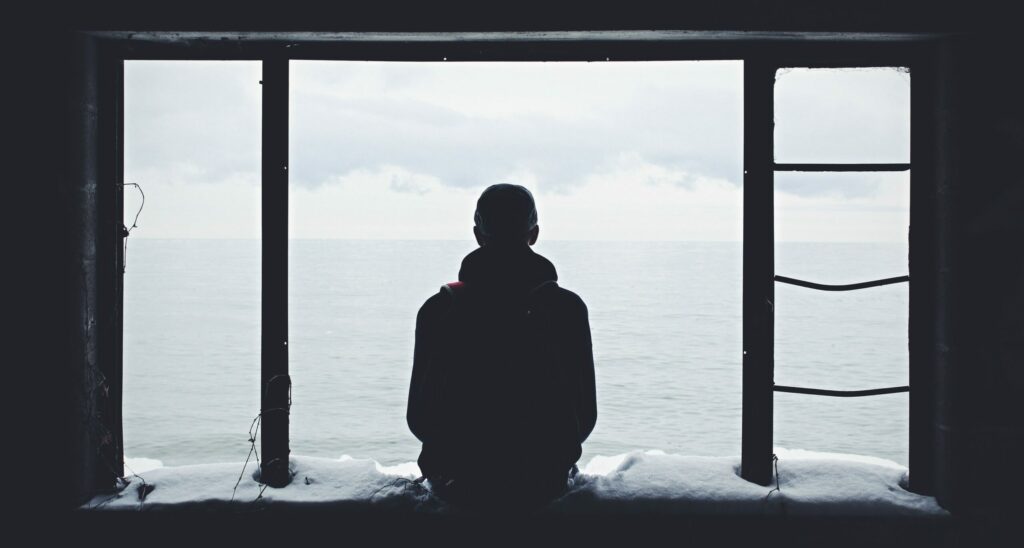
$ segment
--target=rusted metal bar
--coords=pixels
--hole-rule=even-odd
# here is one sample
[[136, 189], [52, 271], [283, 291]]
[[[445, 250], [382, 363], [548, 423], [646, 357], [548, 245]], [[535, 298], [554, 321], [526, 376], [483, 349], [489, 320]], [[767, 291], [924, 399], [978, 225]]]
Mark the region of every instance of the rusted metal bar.
[[834, 390], [810, 388], [779, 385], [775, 385], [774, 392], [780, 392], [839, 397], [859, 397], [897, 393], [910, 392], [910, 386], [889, 387], [885, 388], [861, 390]]
[[99, 44], [99, 68], [98, 159], [97, 165], [99, 177], [97, 186], [99, 230], [96, 252], [97, 259], [99, 330], [98, 364], [102, 377], [102, 390], [96, 391], [97, 418], [96, 431], [103, 474], [107, 476], [123, 477], [125, 473], [123, 459], [123, 271], [123, 239], [124, 235], [123, 214], [123, 107], [124, 81], [123, 60], [111, 54], [104, 44]]
[[122, 370], [121, 365], [121, 284], [119, 264], [120, 228], [120, 115], [122, 87], [121, 60], [105, 54], [97, 40], [78, 33], [71, 40], [74, 52], [70, 60], [69, 98], [70, 103], [69, 138], [68, 236], [70, 261], [68, 294], [70, 315], [66, 393], [71, 416], [66, 418], [72, 427], [67, 451], [72, 458], [68, 471], [74, 505], [81, 504], [97, 493], [115, 489], [115, 479], [124, 475], [121, 436]]
[[945, 320], [944, 307], [946, 296], [940, 288], [942, 279], [948, 275], [948, 269], [941, 266], [940, 259], [946, 255], [942, 243], [947, 240], [948, 222], [941, 214], [937, 164], [939, 139], [937, 122], [944, 116], [937, 107], [937, 90], [945, 85], [937, 75], [937, 60], [929, 48], [911, 67], [911, 159], [916, 167], [910, 174], [909, 272], [913, 279], [909, 287], [908, 361], [910, 382], [915, 388], [909, 399], [909, 489], [917, 493], [930, 495], [934, 493], [937, 462], [946, 452], [936, 445], [936, 426], [938, 420], [936, 391], [940, 377], [939, 370], [946, 362]]
[[745, 59], [744, 64], [744, 177], [743, 206], [744, 210], [743, 277], [743, 367], [741, 477], [752, 482], [767, 486], [772, 479], [774, 338], [774, 226], [773, 179], [774, 87], [776, 67], [760, 59]]
[[824, 291], [848, 291], [907, 282], [911, 279], [907, 275], [858, 283], [837, 285], [829, 284], [822, 284], [776, 275], [773, 277], [777, 282]]
[[911, 169], [910, 163], [778, 163], [774, 165], [775, 171], [796, 172], [898, 172], [907, 171]]
[[99, 234], [99, 175], [97, 163], [100, 135], [98, 120], [100, 109], [99, 64], [96, 40], [77, 33], [73, 39], [69, 97], [69, 109], [74, 115], [69, 121], [69, 154], [68, 169], [71, 180], [68, 191], [69, 220], [67, 224], [70, 261], [68, 276], [69, 317], [68, 376], [69, 416], [65, 421], [74, 426], [70, 431], [69, 452], [72, 457], [68, 462], [75, 506], [83, 503], [101, 489], [108, 489], [114, 484], [114, 475], [102, 465], [98, 443], [94, 434], [97, 414], [96, 395], [101, 388], [102, 378], [98, 363], [97, 349], [99, 345], [97, 323], [98, 290], [97, 253]]
[[261, 336], [261, 481], [273, 487], [283, 487], [292, 480], [288, 464], [289, 452], [289, 409], [290, 379], [288, 375], [288, 179], [288, 165], [289, 61], [285, 56], [263, 59], [262, 100], [262, 269]]
[[734, 60], [757, 55], [769, 55], [785, 67], [829, 68], [906, 66], [910, 59], [909, 51], [918, 43], [936, 36], [925, 33], [773, 33], [716, 31], [636, 31], [498, 32], [252, 32], [196, 31], [190, 32], [97, 31], [97, 35], [119, 44], [126, 59], [262, 59], [288, 45], [291, 59], [325, 60], [432, 61], [573, 61]]

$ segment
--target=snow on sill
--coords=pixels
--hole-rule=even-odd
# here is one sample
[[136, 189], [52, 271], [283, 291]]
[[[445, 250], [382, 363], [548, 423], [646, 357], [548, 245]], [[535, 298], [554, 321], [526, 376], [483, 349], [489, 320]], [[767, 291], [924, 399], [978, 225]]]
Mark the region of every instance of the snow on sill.
[[[933, 498], [903, 490], [908, 469], [893, 462], [874, 457], [777, 449], [779, 484], [766, 487], [747, 482], [738, 476], [739, 458], [683, 456], [656, 451], [637, 451], [610, 457], [596, 456], [585, 465], [566, 494], [542, 510], [554, 514], [581, 514], [606, 512], [753, 515], [913, 516], [947, 516]], [[155, 459], [129, 459], [128, 464], [139, 476], [129, 476], [131, 483], [117, 494], [98, 495], [81, 508], [106, 510], [223, 509], [240, 510], [280, 506], [331, 507], [434, 513], [456, 513], [413, 480], [420, 473], [414, 462], [387, 467], [371, 459], [355, 459], [345, 455], [338, 460], [294, 455], [290, 461], [295, 475], [291, 485], [281, 489], [263, 488], [253, 477], [257, 464], [250, 462], [243, 473], [241, 463], [162, 467]], [[510, 488], [495, 474], [495, 497]], [[142, 501], [139, 495], [143, 482], [151, 488]], [[232, 495], [241, 471], [243, 477]]]

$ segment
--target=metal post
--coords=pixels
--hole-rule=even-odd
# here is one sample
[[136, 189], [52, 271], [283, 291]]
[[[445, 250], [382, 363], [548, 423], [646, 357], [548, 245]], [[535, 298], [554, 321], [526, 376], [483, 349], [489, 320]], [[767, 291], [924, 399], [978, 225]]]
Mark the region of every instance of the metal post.
[[104, 472], [119, 477], [124, 477], [122, 408], [123, 400], [123, 246], [124, 242], [123, 207], [123, 119], [124, 63], [121, 58], [104, 48], [101, 43], [99, 50], [99, 88], [100, 98], [97, 123], [99, 133], [97, 203], [98, 217], [100, 221], [96, 253], [98, 309], [100, 320], [99, 334], [98, 363], [103, 381], [103, 390], [97, 392], [96, 401], [100, 430], [99, 451]]
[[[955, 424], [960, 418], [954, 411], [954, 391], [959, 385], [955, 376], [954, 335], [955, 320], [956, 276], [964, 263], [954, 250], [956, 188], [964, 174], [959, 173], [963, 130], [962, 117], [957, 114], [963, 100], [961, 65], [962, 41], [946, 39], [937, 44], [930, 59], [932, 73], [924, 85], [932, 86], [932, 135], [928, 137], [933, 147], [930, 167], [933, 171], [935, 245], [934, 318], [932, 328], [934, 361], [932, 365], [932, 456], [931, 492], [945, 509], [955, 512], [959, 500], [956, 483], [958, 467], [954, 463]], [[913, 472], [915, 440], [912, 432], [910, 458], [911, 476]], [[911, 193], [911, 207], [914, 207], [915, 176], [912, 172]], [[911, 325], [915, 326], [913, 291], [911, 287]], [[912, 105], [912, 134], [920, 138], [913, 124], [916, 111]], [[915, 87], [920, 87], [921, 77], [913, 76], [917, 84], [912, 85], [912, 102]], [[912, 364], [911, 383], [916, 382]], [[915, 480], [911, 479], [911, 490], [916, 490]], [[915, 155], [913, 161], [923, 161]], [[912, 254], [911, 265], [916, 262]]]
[[774, 309], [774, 228], [773, 179], [774, 87], [776, 67], [759, 59], [745, 59], [744, 64], [744, 153], [743, 224], [743, 391], [741, 476], [746, 480], [763, 485], [769, 484], [772, 479], [773, 429]]
[[935, 473], [936, 375], [941, 316], [937, 313], [942, 296], [938, 291], [940, 240], [946, 229], [937, 214], [937, 184], [935, 164], [937, 148], [935, 90], [940, 84], [935, 71], [934, 60], [921, 54], [912, 67], [911, 100], [911, 157], [913, 167], [910, 176], [909, 270], [911, 278], [909, 290], [909, 376], [912, 389], [909, 396], [909, 489], [917, 493], [933, 494]]
[[288, 160], [289, 62], [285, 56], [263, 59], [262, 102], [262, 252], [261, 407], [261, 446], [262, 452], [261, 481], [273, 487], [283, 487], [292, 480], [288, 464], [289, 450], [289, 427], [290, 381], [288, 374], [288, 308], [287, 304], [288, 280], [288, 179], [287, 164]]
[[68, 274], [69, 321], [68, 378], [70, 441], [70, 474], [74, 496], [71, 502], [76, 506], [86, 501], [98, 491], [110, 489], [117, 474], [104, 465], [97, 433], [102, 431], [97, 401], [105, 386], [99, 363], [99, 297], [98, 252], [101, 248], [101, 224], [99, 220], [100, 176], [97, 160], [101, 132], [98, 122], [102, 95], [99, 83], [100, 65], [97, 39], [76, 32], [73, 39], [69, 101], [69, 154], [68, 171], [70, 178], [67, 190], [69, 211], [68, 232], [70, 268]]
[[70, 139], [68, 202], [68, 223], [71, 265], [68, 282], [70, 316], [67, 384], [63, 385], [70, 407], [69, 425], [71, 434], [69, 454], [73, 456], [73, 464], [69, 470], [73, 493], [72, 503], [77, 506], [99, 492], [108, 492], [115, 488], [115, 479], [124, 475], [121, 426], [122, 382], [121, 253], [121, 197], [119, 189], [123, 159], [120, 139], [123, 84], [122, 61], [110, 55], [95, 38], [77, 32], [71, 39], [74, 53], [71, 62], [69, 135]]

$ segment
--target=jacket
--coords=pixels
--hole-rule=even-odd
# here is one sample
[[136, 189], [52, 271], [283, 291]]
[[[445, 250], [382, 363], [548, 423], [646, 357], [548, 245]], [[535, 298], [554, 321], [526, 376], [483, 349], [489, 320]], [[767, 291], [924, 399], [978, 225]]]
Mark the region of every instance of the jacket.
[[577, 294], [557, 286], [557, 274], [552, 263], [525, 245], [513, 247], [482, 246], [465, 257], [459, 273], [460, 289], [452, 290], [444, 288], [425, 302], [417, 314], [414, 358], [406, 420], [413, 434], [424, 444], [418, 461], [423, 475], [481, 482], [498, 472], [507, 478], [560, 477], [563, 485], [567, 472], [581, 455], [582, 445], [594, 428], [597, 416], [594, 365], [587, 307]]

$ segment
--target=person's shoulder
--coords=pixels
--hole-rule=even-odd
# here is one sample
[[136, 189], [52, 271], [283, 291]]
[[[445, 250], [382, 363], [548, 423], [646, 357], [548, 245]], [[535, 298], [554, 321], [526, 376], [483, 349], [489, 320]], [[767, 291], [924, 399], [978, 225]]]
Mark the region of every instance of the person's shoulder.
[[587, 314], [587, 306], [581, 297], [574, 292], [559, 285], [552, 293], [554, 301], [562, 308], [571, 312]]
[[452, 297], [451, 292], [447, 291], [444, 286], [441, 286], [438, 291], [425, 300], [418, 313], [418, 317], [435, 317], [450, 306]]

